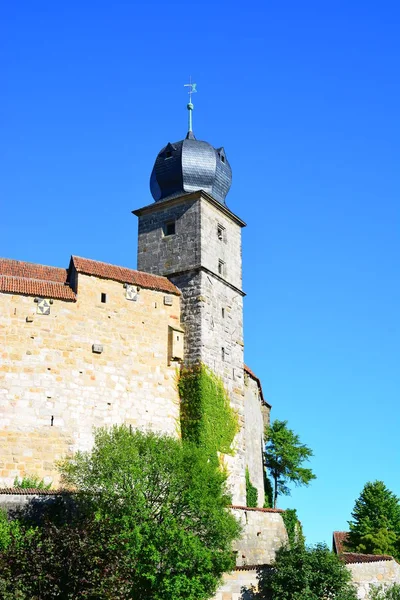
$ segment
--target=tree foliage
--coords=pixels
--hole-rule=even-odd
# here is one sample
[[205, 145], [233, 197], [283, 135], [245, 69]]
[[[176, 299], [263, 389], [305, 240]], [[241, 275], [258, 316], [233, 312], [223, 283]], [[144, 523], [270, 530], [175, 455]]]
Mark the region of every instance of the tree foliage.
[[398, 497], [386, 487], [382, 481], [367, 482], [356, 502], [352, 514], [352, 519], [349, 523], [350, 530], [346, 544], [346, 550], [370, 554], [388, 554], [400, 559], [400, 502]]
[[314, 547], [306, 547], [301, 544], [290, 547], [283, 547], [278, 550], [275, 562], [272, 568], [260, 571], [259, 578], [259, 591], [258, 599], [263, 600], [320, 600], [324, 599], [335, 600], [357, 600], [356, 592], [350, 582], [351, 575], [339, 558], [323, 544], [319, 544]]
[[369, 600], [400, 600], [400, 585], [395, 583], [389, 586], [371, 586], [369, 592]]
[[93, 450], [89, 453], [77, 453], [74, 458], [62, 465], [63, 483], [77, 490], [74, 494], [76, 509], [72, 518], [50, 519], [20, 544], [12, 544], [0, 557], [0, 581], [7, 594], [11, 585], [22, 594], [29, 590], [28, 600], [57, 598], [64, 599], [145, 600], [204, 600], [214, 594], [223, 573], [232, 569], [235, 564], [230, 544], [240, 533], [239, 525], [227, 509], [231, 501], [225, 487], [225, 474], [206, 458], [203, 451], [192, 444], [184, 444], [170, 437], [130, 430], [125, 427], [115, 427], [108, 431], [102, 428], [96, 432]]
[[276, 509], [278, 495], [290, 495], [290, 490], [286, 483], [290, 482], [296, 485], [307, 485], [316, 477], [311, 469], [300, 466], [306, 461], [310, 459], [313, 455], [312, 449], [301, 443], [299, 436], [292, 430], [287, 427], [287, 421], [283, 421], [275, 420], [271, 426], [267, 427], [265, 432], [267, 441], [265, 452], [265, 464], [272, 478], [274, 486], [273, 504]]

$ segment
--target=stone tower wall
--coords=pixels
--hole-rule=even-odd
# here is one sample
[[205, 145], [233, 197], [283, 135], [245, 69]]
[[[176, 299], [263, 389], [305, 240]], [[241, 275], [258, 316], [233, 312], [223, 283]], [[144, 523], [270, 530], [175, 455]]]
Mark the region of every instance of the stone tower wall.
[[[229, 480], [234, 504], [246, 505], [245, 478], [245, 431], [244, 408], [243, 341], [243, 306], [241, 256], [241, 225], [224, 207], [216, 205], [201, 193], [155, 204], [135, 212], [139, 215], [138, 269], [166, 276], [182, 291], [182, 323], [185, 329], [185, 364], [191, 364], [200, 361], [207, 365], [222, 379], [229, 394], [232, 406], [237, 412], [241, 429], [235, 440], [235, 455], [225, 457], [230, 474]], [[175, 220], [175, 235], [164, 236], [165, 224]]]
[[[53, 300], [49, 315], [38, 315], [33, 297], [0, 293], [0, 480], [3, 485], [11, 484], [16, 476], [36, 475], [58, 481], [53, 462], [70, 452], [89, 449], [92, 443], [92, 427], [126, 423], [138, 428], [164, 432], [176, 436], [179, 432], [179, 401], [176, 385], [177, 363], [168, 364], [168, 327], [180, 324], [180, 297], [172, 295], [172, 306], [164, 305], [164, 292], [141, 289], [136, 302], [127, 300], [122, 283], [79, 274], [77, 303]], [[91, 351], [94, 343], [104, 347], [101, 355]], [[107, 303], [101, 303], [101, 293], [107, 294]]]

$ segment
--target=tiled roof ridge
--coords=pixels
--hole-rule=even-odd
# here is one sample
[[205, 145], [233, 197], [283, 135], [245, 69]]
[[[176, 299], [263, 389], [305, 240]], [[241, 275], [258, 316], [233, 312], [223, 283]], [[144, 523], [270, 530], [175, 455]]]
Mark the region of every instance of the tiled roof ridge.
[[28, 296], [59, 299], [69, 301], [76, 301], [76, 295], [66, 282], [62, 282], [17, 276], [4, 275], [0, 274], [0, 292], [24, 295]]
[[7, 279], [22, 280], [27, 280], [33, 282], [41, 283], [45, 283], [50, 285], [63, 286], [69, 287], [69, 283], [67, 281], [65, 282], [57, 281], [42, 279], [35, 277], [25, 277], [17, 275], [9, 275], [1, 274], [0, 272], [0, 277]]
[[341, 552], [340, 557], [346, 564], [365, 563], [378, 562], [391, 561], [395, 559], [390, 555], [381, 555], [367, 554], [351, 552]]
[[262, 388], [261, 381], [257, 375], [247, 366], [249, 365], [244, 364], [244, 371], [257, 382], [262, 402], [264, 404], [270, 408], [272, 408], [271, 404], [266, 401], [264, 397]]
[[72, 493], [68, 490], [64, 490], [63, 488], [51, 490], [53, 489], [47, 490], [40, 488], [31, 488], [9, 487], [0, 488], [0, 495], [39, 495], [48, 496], [64, 494], [68, 494]]
[[0, 275], [5, 276], [13, 276], [28, 279], [37, 279], [45, 281], [53, 281], [59, 283], [67, 282], [68, 271], [64, 268], [25, 261], [0, 257]]
[[27, 261], [11, 258], [4, 257], [0, 257], [0, 264], [3, 260], [4, 261], [8, 263], [15, 263], [19, 265], [38, 266], [44, 267], [45, 268], [58, 270], [63, 271], [67, 270], [63, 267], [60, 267], [52, 265], [46, 265], [41, 263], [37, 263], [29, 261]]
[[249, 507], [238, 505], [230, 505], [229, 508], [237, 510], [252, 511], [262, 512], [267, 513], [277, 513], [281, 514], [285, 512], [285, 510], [276, 508], [265, 508], [253, 507]]
[[180, 290], [166, 277], [137, 270], [92, 259], [71, 255], [71, 261], [78, 273], [90, 275], [101, 278], [114, 280], [123, 283], [131, 283], [140, 287], [171, 293], [177, 295], [181, 294]]

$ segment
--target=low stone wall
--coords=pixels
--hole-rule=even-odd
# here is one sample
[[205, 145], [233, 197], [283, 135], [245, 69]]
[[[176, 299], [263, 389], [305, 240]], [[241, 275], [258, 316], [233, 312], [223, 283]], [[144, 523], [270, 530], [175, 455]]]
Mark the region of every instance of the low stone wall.
[[352, 579], [357, 588], [357, 592], [359, 600], [367, 600], [369, 597], [369, 591], [371, 586], [376, 585], [390, 585], [394, 583], [400, 584], [400, 565], [394, 559], [390, 560], [347, 564], [346, 566], [350, 571], [352, 575]]
[[282, 517], [283, 510], [277, 509], [262, 509], [233, 506], [232, 512], [242, 525], [242, 537], [233, 545], [237, 555], [236, 567], [268, 565], [274, 562], [276, 551], [288, 541], [286, 529]]
[[224, 575], [224, 580], [213, 600], [252, 600], [254, 591], [257, 589], [257, 570], [254, 568], [240, 568]]

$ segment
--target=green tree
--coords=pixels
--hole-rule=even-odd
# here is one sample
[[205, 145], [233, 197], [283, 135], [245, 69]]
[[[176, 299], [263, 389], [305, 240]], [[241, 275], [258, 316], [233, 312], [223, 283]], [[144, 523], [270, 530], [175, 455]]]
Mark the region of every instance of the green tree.
[[350, 582], [351, 575], [339, 558], [323, 544], [319, 544], [314, 547], [307, 547], [300, 544], [290, 547], [283, 547], [277, 551], [274, 567], [260, 571], [259, 576], [259, 592], [258, 599], [263, 600], [320, 600], [324, 599], [335, 600], [356, 600], [357, 594]]
[[101, 429], [96, 432], [93, 450], [89, 453], [79, 453], [61, 466], [63, 482], [76, 490], [74, 496], [76, 508], [73, 518], [49, 520], [22, 544], [12, 544], [0, 557], [0, 580], [6, 597], [13, 585], [30, 600], [73, 599], [130, 600], [204, 600], [214, 594], [223, 573], [235, 567], [231, 544], [240, 532], [240, 527], [227, 508], [231, 501], [225, 487], [226, 476], [212, 461], [208, 461], [202, 449], [169, 437], [129, 430], [125, 427], [115, 427], [110, 430]]
[[346, 544], [346, 550], [371, 554], [388, 554], [400, 559], [400, 502], [398, 497], [386, 487], [382, 481], [367, 482], [356, 502], [352, 514], [352, 519], [349, 523], [350, 530]]
[[369, 596], [370, 600], [400, 600], [400, 584], [393, 584], [389, 586], [372, 586], [369, 591]]
[[287, 421], [283, 421], [275, 420], [271, 426], [267, 427], [265, 432], [267, 441], [265, 452], [265, 464], [272, 478], [274, 486], [273, 503], [273, 507], [276, 508], [278, 495], [290, 495], [290, 491], [287, 485], [288, 481], [297, 485], [308, 485], [310, 481], [316, 478], [312, 470], [301, 466], [303, 462], [309, 460], [313, 455], [312, 450], [305, 445], [300, 443], [300, 437], [287, 427]]

